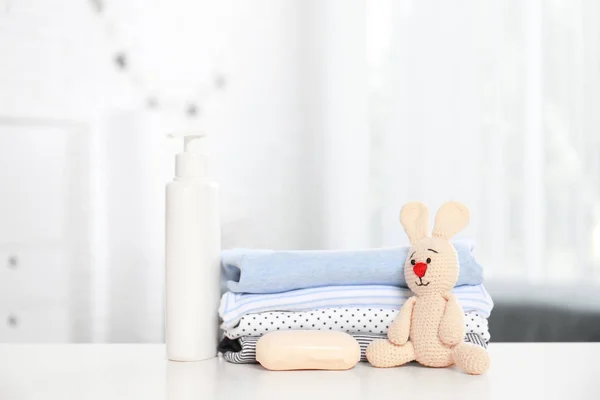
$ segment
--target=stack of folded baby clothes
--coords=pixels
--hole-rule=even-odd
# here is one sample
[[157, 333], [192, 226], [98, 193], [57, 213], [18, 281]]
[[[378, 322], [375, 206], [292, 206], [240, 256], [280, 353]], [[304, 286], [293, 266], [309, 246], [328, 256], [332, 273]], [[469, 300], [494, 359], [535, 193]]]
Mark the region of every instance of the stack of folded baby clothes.
[[[227, 361], [235, 363], [255, 363], [256, 340], [267, 333], [286, 330], [318, 330], [346, 332], [355, 337], [361, 348], [361, 359], [365, 361], [365, 348], [374, 340], [386, 337], [388, 329], [404, 303], [412, 294], [406, 283], [404, 275], [404, 263], [410, 247], [393, 248], [356, 251], [282, 251], [237, 249], [224, 251], [222, 255], [223, 288], [226, 292], [222, 296], [219, 309], [224, 337], [219, 346], [219, 350]], [[466, 341], [486, 347], [490, 338], [487, 320], [494, 304], [483, 285], [483, 269], [473, 256], [473, 247], [469, 242], [453, 242], [457, 251], [460, 269], [457, 285], [453, 290], [465, 313]]]

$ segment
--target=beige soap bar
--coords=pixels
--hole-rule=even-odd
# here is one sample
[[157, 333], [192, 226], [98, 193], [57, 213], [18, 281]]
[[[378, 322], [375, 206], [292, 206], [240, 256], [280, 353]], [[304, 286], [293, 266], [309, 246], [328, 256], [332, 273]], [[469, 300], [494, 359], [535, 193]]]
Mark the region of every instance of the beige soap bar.
[[354, 367], [360, 360], [360, 347], [358, 343], [351, 335], [342, 332], [300, 331], [285, 331], [268, 333], [258, 340], [256, 347], [256, 359], [264, 367], [270, 370], [345, 370]]

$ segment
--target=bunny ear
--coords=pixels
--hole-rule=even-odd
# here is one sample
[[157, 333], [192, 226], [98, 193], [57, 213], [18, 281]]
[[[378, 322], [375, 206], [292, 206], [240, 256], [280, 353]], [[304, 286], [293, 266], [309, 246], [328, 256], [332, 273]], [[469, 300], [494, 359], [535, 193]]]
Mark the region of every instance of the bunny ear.
[[466, 206], [458, 202], [451, 201], [446, 203], [441, 206], [436, 216], [433, 232], [433, 236], [443, 238], [448, 240], [457, 233], [463, 229], [468, 225], [470, 218], [470, 211]]
[[410, 202], [403, 207], [400, 214], [400, 220], [408, 236], [411, 243], [413, 243], [429, 235], [429, 211], [426, 205], [420, 202]]

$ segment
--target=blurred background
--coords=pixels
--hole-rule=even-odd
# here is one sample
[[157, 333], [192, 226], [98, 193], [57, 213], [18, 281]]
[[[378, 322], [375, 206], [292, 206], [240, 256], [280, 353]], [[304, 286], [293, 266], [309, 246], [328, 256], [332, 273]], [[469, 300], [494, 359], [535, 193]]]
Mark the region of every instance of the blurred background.
[[183, 143], [166, 135], [202, 130], [209, 135], [213, 173], [221, 186], [223, 247], [255, 247], [279, 249], [343, 249], [407, 245], [398, 217], [401, 204], [418, 198], [433, 209], [452, 198], [470, 206], [473, 222], [461, 236], [476, 239], [476, 255], [485, 268], [486, 286], [497, 303], [490, 319], [491, 341], [600, 341], [600, 4], [593, 0], [465, 1], [417, 0], [223, 0], [0, 0], [0, 342], [158, 342], [163, 341], [164, 186], [173, 176], [174, 155]]

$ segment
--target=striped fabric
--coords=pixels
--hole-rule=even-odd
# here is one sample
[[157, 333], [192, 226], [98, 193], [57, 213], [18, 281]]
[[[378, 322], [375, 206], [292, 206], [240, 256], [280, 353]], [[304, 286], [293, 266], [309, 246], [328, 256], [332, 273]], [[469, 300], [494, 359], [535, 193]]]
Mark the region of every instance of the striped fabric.
[[[221, 326], [225, 331], [236, 326], [244, 315], [269, 311], [303, 311], [323, 308], [342, 307], [384, 308], [399, 309], [402, 305], [411, 295], [411, 290], [393, 286], [371, 285], [358, 285], [356, 286], [333, 286], [295, 290], [281, 293], [263, 294], [243, 294], [228, 292], [222, 296], [219, 309], [219, 314], [223, 322]], [[454, 288], [453, 292], [457, 297], [464, 311], [477, 311], [483, 318], [488, 318], [494, 303], [482, 284], [473, 286], [459, 286]]]
[[256, 363], [256, 344], [260, 337], [242, 337], [238, 339], [241, 346], [241, 351], [237, 352], [231, 351], [227, 351], [222, 353], [224, 358], [229, 362], [239, 364], [252, 363]]
[[[221, 353], [227, 362], [238, 364], [256, 363], [256, 344], [260, 337], [242, 337], [238, 339], [242, 351], [226, 351]], [[360, 346], [361, 352], [361, 361], [367, 361], [365, 352], [369, 344], [373, 341], [379, 339], [383, 339], [387, 337], [386, 335], [378, 334], [356, 334], [352, 336], [356, 339]], [[482, 346], [487, 348], [487, 344], [478, 334], [467, 334], [464, 341]]]
[[463, 341], [477, 345], [479, 345], [487, 349], [487, 347], [488, 343], [479, 335], [474, 333], [467, 333], [465, 336], [465, 340]]

